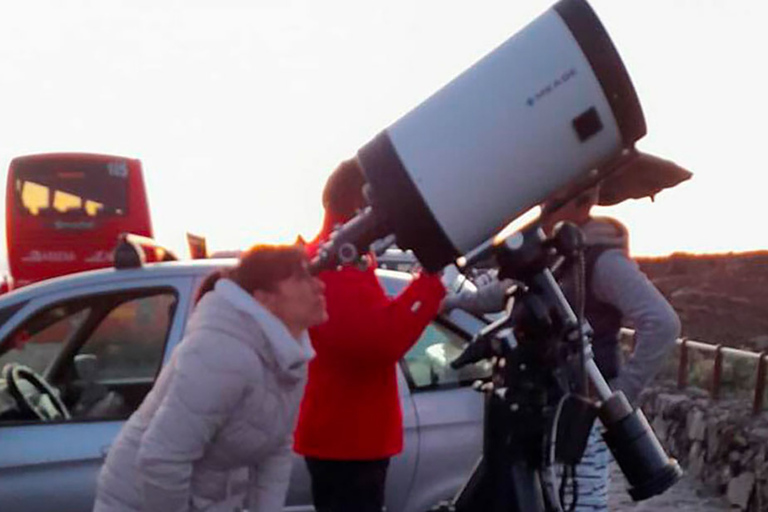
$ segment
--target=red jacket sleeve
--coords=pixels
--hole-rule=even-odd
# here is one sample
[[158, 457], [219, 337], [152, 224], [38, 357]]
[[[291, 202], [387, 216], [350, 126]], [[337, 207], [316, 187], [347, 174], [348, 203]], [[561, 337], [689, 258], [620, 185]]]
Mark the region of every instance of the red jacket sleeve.
[[391, 299], [386, 296], [372, 268], [362, 271], [351, 266], [337, 271], [325, 272], [320, 275], [326, 286], [326, 295], [329, 321], [309, 331], [317, 354], [333, 352], [337, 357], [352, 358], [362, 362], [367, 360], [381, 362], [387, 360], [395, 362], [416, 342], [424, 329], [436, 315], [446, 291], [438, 276], [425, 274], [417, 276], [398, 297]]

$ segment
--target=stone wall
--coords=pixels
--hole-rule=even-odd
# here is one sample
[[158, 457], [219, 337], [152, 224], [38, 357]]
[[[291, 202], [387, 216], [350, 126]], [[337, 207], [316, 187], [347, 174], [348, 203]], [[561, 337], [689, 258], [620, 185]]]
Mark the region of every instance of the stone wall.
[[671, 456], [675, 457], [687, 471], [717, 491], [726, 495], [729, 501], [740, 510], [757, 511], [768, 511], [768, 470], [766, 460], [768, 445], [768, 411], [754, 417], [751, 413], [751, 401], [747, 398], [713, 401], [707, 392], [697, 388], [691, 388], [681, 391], [671, 386], [658, 386], [645, 391], [641, 397], [641, 405], [656, 434]]

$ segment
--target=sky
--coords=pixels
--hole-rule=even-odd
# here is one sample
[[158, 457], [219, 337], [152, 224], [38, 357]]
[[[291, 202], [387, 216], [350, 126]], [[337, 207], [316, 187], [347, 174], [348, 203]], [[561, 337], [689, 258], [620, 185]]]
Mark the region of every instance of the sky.
[[[0, 178], [4, 184], [8, 164], [15, 156], [54, 151], [80, 151], [133, 157], [142, 160], [156, 239], [186, 256], [186, 231], [206, 236], [211, 250], [243, 248], [258, 242], [292, 242], [298, 234], [311, 239], [321, 223], [320, 193], [325, 179], [334, 166], [551, 6], [551, 2], [536, 0], [477, 1], [415, 0], [362, 1], [108, 0], [0, 1]], [[631, 229], [631, 249], [634, 255], [663, 255], [679, 251], [705, 253], [768, 249], [768, 235], [757, 209], [765, 202], [767, 167], [761, 149], [768, 141], [765, 48], [768, 5], [764, 0], [592, 0], [592, 5], [612, 38], [636, 87], [649, 131], [636, 147], [676, 162], [694, 173], [693, 180], [658, 195], [655, 201], [632, 201], [597, 212], [618, 217]], [[0, 267], [6, 266], [4, 243]]]

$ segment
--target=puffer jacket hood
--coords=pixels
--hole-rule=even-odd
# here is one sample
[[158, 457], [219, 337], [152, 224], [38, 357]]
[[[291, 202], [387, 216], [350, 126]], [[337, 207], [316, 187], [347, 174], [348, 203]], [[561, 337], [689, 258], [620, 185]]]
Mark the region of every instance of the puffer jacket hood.
[[[254, 343], [254, 349], [264, 357], [276, 363], [276, 367], [287, 377], [296, 380], [302, 376], [306, 364], [315, 354], [310, 342], [308, 332], [304, 331], [298, 340], [294, 339], [286, 326], [268, 310], [236, 284], [228, 279], [221, 279], [215, 284], [215, 289], [221, 297], [232, 305], [235, 309], [252, 317], [264, 333], [268, 343]], [[208, 323], [201, 323], [199, 328], [208, 328], [218, 330], [224, 334], [237, 335], [233, 332], [233, 326], [238, 323], [229, 322], [224, 324], [218, 319], [206, 317]]]
[[584, 224], [580, 226], [580, 228], [585, 237], [586, 246], [609, 246], [628, 250], [628, 232], [625, 226], [617, 220], [607, 217], [593, 217]]

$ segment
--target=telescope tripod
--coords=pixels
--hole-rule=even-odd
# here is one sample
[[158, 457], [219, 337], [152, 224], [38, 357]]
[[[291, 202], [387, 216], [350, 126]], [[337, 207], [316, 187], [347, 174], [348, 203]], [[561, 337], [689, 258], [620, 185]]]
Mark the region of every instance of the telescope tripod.
[[[622, 392], [612, 392], [592, 358], [590, 343], [591, 330], [581, 316], [575, 313], [556, 280], [552, 270], [572, 267], [578, 261], [584, 240], [576, 226], [565, 225], [549, 240], [537, 225], [515, 235], [495, 248], [500, 278], [513, 278], [519, 283], [511, 296], [507, 315], [484, 329], [451, 365], [456, 368], [484, 359], [493, 361], [492, 380], [483, 386], [486, 392], [483, 453], [470, 478], [451, 503], [441, 505], [434, 510], [462, 512], [536, 512], [563, 511], [553, 481], [544, 482], [542, 476], [555, 462], [574, 467], [581, 458], [595, 418], [599, 417], [605, 429], [604, 439], [630, 484], [629, 492], [634, 500], [639, 501], [665, 491], [683, 475], [678, 463], [667, 456], [641, 411], [632, 407]], [[514, 336], [496, 337], [503, 331], [511, 332]]]

